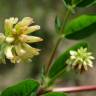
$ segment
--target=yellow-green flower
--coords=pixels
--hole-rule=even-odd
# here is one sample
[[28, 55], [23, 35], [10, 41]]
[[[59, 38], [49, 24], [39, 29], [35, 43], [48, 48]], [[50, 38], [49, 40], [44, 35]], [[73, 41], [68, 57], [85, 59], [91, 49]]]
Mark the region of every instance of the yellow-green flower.
[[93, 62], [91, 61], [95, 58], [92, 56], [92, 53], [87, 51], [87, 48], [84, 48], [82, 47], [76, 51], [72, 50], [70, 52], [70, 58], [66, 61], [66, 65], [67, 64], [69, 69], [72, 68], [73, 68], [77, 69], [81, 71], [85, 71], [88, 70], [88, 67], [93, 67]]
[[29, 60], [34, 56], [39, 54], [40, 49], [35, 48], [31, 47], [28, 43], [33, 43], [42, 41], [43, 39], [39, 37], [34, 36], [30, 36], [29, 34], [36, 31], [40, 29], [40, 26], [38, 25], [32, 25], [30, 24], [34, 23], [33, 19], [29, 17], [26, 17], [22, 19], [22, 20], [18, 22], [18, 18], [11, 17], [11, 18], [5, 20], [4, 27], [5, 31], [3, 35], [1, 32], [0, 37], [0, 47], [1, 45], [0, 52], [0, 60], [4, 62], [3, 63], [5, 62], [4, 58], [6, 58], [10, 60], [11, 60], [12, 63], [18, 63], [24, 61]]

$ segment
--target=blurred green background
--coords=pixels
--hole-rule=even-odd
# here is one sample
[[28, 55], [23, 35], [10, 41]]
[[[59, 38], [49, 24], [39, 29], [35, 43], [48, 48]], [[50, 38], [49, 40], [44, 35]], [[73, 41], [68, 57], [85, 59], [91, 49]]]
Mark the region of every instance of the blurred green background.
[[[0, 90], [2, 90], [9, 86], [19, 82], [19, 81], [31, 78], [35, 78], [38, 79], [38, 75], [40, 74], [40, 70], [42, 66], [42, 64], [47, 64], [47, 63], [49, 59], [50, 55], [55, 43], [56, 43], [57, 35], [55, 32], [54, 24], [54, 20], [56, 15], [61, 16], [61, 17], [65, 15], [66, 10], [63, 5], [62, 0], [0, 0], [0, 32], [2, 32], [4, 31], [3, 24], [4, 26], [4, 21], [6, 18], [13, 17], [17, 17], [21, 19], [21, 18], [29, 16], [29, 17], [33, 17], [36, 23], [37, 24], [41, 26], [41, 30], [38, 32], [33, 34], [33, 35], [37, 35], [42, 37], [45, 40], [41, 43], [35, 44], [32, 46], [42, 49], [41, 54], [33, 59], [32, 63], [24, 64], [15, 64], [17, 65], [12, 64], [8, 61], [6, 65], [2, 64], [0, 66]], [[94, 68], [89, 70], [89, 71], [84, 73], [79, 76], [75, 74], [64, 74], [60, 80], [56, 81], [57, 86], [61, 86], [61, 85], [68, 86], [87, 85], [96, 85], [96, 78], [95, 73], [96, 75], [95, 61], [94, 63]], [[96, 57], [96, 34], [92, 35], [92, 36], [85, 39], [88, 42], [90, 50], [92, 51], [94, 56]], [[96, 7], [90, 7], [92, 8], [88, 8], [80, 9], [76, 10], [77, 13], [72, 15], [69, 19], [69, 20], [75, 16], [83, 14], [95, 14], [96, 10]], [[64, 40], [61, 44], [57, 52], [56, 57], [60, 55], [63, 51], [78, 41]], [[96, 92], [88, 92], [84, 93], [80, 93], [72, 94], [72, 96], [96, 96]], [[59, 83], [60, 81], [60, 84]]]

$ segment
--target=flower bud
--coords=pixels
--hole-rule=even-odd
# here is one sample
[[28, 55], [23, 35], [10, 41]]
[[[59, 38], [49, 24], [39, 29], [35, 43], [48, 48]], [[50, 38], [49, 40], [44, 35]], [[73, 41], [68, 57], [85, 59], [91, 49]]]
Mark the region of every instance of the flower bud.
[[82, 47], [76, 51], [72, 50], [70, 52], [70, 57], [69, 58], [66, 62], [66, 64], [67, 64], [69, 69], [72, 69], [73, 68], [77, 70], [80, 70], [80, 72], [88, 70], [88, 67], [93, 67], [93, 62], [91, 61], [95, 58], [94, 57], [90, 55], [93, 54], [91, 52], [87, 52], [87, 48], [82, 48]]

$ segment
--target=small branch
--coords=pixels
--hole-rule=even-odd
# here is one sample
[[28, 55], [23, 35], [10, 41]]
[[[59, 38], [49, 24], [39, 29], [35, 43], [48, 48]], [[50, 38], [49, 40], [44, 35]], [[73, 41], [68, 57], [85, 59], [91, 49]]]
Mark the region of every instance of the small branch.
[[60, 31], [61, 35], [64, 31], [65, 25], [67, 22], [68, 18], [70, 15], [70, 10], [68, 8], [68, 12], [67, 10], [65, 17], [64, 15], [64, 20], [62, 21], [64, 21], [61, 27]]
[[50, 59], [48, 63], [47, 70], [46, 68], [46, 73], [48, 73], [49, 69], [50, 66], [55, 55], [56, 51], [57, 50], [60, 43], [62, 39], [60, 37], [57, 41], [57, 42], [54, 49], [53, 50], [52, 55], [51, 53]]
[[85, 86], [73, 87], [66, 87], [58, 88], [54, 88], [53, 87], [52, 92], [65, 92], [70, 93], [77, 92], [90, 91], [96, 91], [96, 85], [92, 86]]
[[[62, 40], [62, 36], [60, 36], [60, 37], [57, 41], [55, 46], [49, 59], [49, 61], [46, 68], [46, 74], [47, 74], [50, 68], [50, 64], [51, 65], [54, 58], [56, 52], [58, 48], [60, 43]], [[61, 33], [62, 34], [66, 23], [68, 19], [68, 18], [70, 15], [70, 11], [69, 9], [64, 17], [63, 24], [62, 25], [59, 33]]]

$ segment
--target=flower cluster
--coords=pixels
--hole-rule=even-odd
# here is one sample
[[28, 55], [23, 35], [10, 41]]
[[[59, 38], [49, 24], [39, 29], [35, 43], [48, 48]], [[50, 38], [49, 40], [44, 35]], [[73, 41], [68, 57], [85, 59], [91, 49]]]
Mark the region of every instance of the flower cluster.
[[72, 68], [74, 68], [80, 70], [81, 72], [84, 71], [88, 70], [88, 67], [93, 67], [93, 62], [91, 61], [95, 58], [92, 56], [91, 57], [92, 53], [91, 52], [87, 52], [87, 48], [84, 48], [82, 47], [76, 51], [72, 50], [70, 52], [70, 58], [66, 61], [66, 65], [67, 64], [69, 69]]
[[33, 25], [30, 24], [34, 23], [33, 19], [29, 17], [26, 17], [22, 19], [22, 20], [18, 22], [18, 18], [12, 18], [14, 17], [7, 19], [6, 18], [4, 25], [5, 32], [0, 34], [0, 61], [4, 63], [5, 63], [5, 58], [9, 59], [12, 63], [18, 63], [24, 61], [29, 60], [34, 56], [39, 54], [40, 49], [35, 48], [31, 47], [28, 43], [33, 43], [42, 41], [43, 39], [39, 37], [31, 36], [29, 34], [36, 31], [40, 29], [40, 26], [36, 25], [31, 26]]

